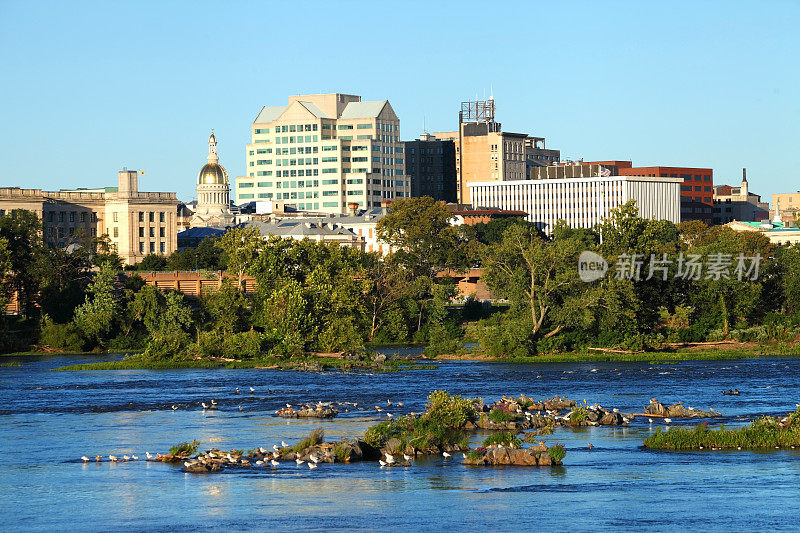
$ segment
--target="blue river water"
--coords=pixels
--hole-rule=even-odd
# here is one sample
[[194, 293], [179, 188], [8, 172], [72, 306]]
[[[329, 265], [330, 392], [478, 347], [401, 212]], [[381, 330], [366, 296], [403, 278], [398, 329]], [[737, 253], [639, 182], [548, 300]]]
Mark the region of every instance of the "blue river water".
[[[663, 423], [639, 417], [627, 428], [560, 429], [544, 440], [563, 443], [568, 451], [563, 468], [467, 467], [454, 457], [416, 460], [411, 467], [382, 469], [375, 464], [323, 464], [315, 470], [283, 462], [275, 469], [253, 468], [208, 475], [184, 474], [179, 467], [143, 461], [145, 452], [163, 452], [179, 441], [199, 439], [202, 448], [268, 448], [284, 439], [291, 445], [317, 427], [324, 427], [327, 441], [361, 434], [381, 416], [423, 410], [426, 396], [436, 388], [492, 401], [505, 394], [544, 399], [556, 394], [640, 413], [651, 398], [722, 412], [725, 424], [736, 426], [763, 414], [783, 414], [795, 409], [800, 389], [800, 360], [777, 358], [662, 364], [636, 363], [597, 363], [532, 365], [441, 361], [436, 369], [392, 373], [338, 372], [308, 373], [271, 370], [194, 370], [51, 372], [58, 366], [97, 359], [89, 356], [21, 357], [22, 367], [0, 367], [0, 498], [4, 531], [209, 531], [316, 529], [321, 530], [426, 531], [594, 531], [612, 528], [637, 531], [712, 530], [736, 531], [797, 530], [800, 495], [800, 453], [795, 451], [674, 453], [644, 450], [641, 441]], [[287, 421], [273, 415], [283, 405], [320, 401], [356, 402], [360, 405], [328, 421]], [[82, 464], [80, 456], [138, 454], [138, 462]], [[200, 402], [218, 401], [219, 411], [202, 411]], [[374, 405], [386, 406], [387, 400], [404, 403], [377, 414]], [[739, 388], [741, 396], [722, 396], [721, 389]]]

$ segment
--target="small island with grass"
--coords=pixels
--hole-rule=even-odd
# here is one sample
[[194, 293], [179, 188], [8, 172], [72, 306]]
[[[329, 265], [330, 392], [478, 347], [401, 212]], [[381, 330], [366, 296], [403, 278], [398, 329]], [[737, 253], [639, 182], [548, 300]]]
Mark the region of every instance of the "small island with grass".
[[676, 451], [713, 450], [741, 450], [762, 451], [778, 449], [794, 449], [800, 446], [800, 407], [794, 412], [782, 418], [764, 416], [743, 427], [736, 429], [727, 429], [723, 426], [715, 430], [708, 427], [706, 422], [693, 428], [679, 427], [672, 427], [665, 431], [658, 429], [644, 441], [644, 446], [649, 449]]

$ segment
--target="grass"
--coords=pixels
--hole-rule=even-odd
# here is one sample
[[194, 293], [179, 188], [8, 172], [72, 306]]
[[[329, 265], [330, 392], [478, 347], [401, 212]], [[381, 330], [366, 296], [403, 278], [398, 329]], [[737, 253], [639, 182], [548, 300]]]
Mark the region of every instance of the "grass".
[[513, 448], [521, 448], [523, 442], [517, 436], [516, 432], [512, 431], [501, 431], [493, 434], [486, 438], [483, 442], [483, 447], [488, 447], [492, 445], [502, 445]]
[[714, 449], [768, 450], [778, 448], [789, 448], [793, 446], [800, 446], [800, 408], [789, 416], [789, 420], [785, 425], [781, 425], [779, 421], [772, 417], [763, 417], [756, 420], [747, 426], [736, 429], [727, 429], [723, 426], [716, 430], [709, 429], [706, 423], [692, 428], [673, 427], [666, 431], [662, 431], [660, 427], [656, 432], [645, 439], [644, 446], [652, 449], [677, 451], [686, 450], [696, 450], [701, 448]]
[[194, 440], [191, 443], [187, 442], [183, 442], [170, 448], [169, 450], [169, 454], [174, 456], [183, 455], [190, 455], [194, 454], [197, 450], [200, 441]]
[[507, 411], [500, 409], [495, 408], [490, 411], [487, 417], [492, 421], [496, 423], [500, 423], [507, 422], [515, 418], [512, 414]]
[[556, 444], [556, 445], [549, 447], [547, 451], [550, 457], [554, 463], [558, 463], [562, 462], [566, 455], [566, 451], [565, 447], [561, 444]]
[[485, 453], [485, 448], [481, 447], [478, 448], [471, 451], [467, 453], [467, 460], [472, 461], [477, 460], [483, 457]]
[[292, 451], [297, 452], [301, 452], [309, 447], [322, 443], [324, 439], [324, 432], [323, 428], [315, 428], [309, 435], [309, 436], [299, 442], [292, 449]]

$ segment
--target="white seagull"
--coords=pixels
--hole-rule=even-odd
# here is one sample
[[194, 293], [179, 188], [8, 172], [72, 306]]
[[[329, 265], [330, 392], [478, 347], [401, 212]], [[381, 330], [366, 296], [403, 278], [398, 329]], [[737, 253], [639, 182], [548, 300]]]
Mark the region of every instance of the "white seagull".
[[289, 446], [285, 441], [281, 441], [281, 446], [285, 448]]
[[134, 461], [138, 460], [138, 456], [136, 455], [131, 455], [131, 459]]
[[318, 464], [309, 462], [308, 465], [309, 469], [313, 469], [317, 468], [317, 465]]
[[81, 457], [81, 460], [84, 462], [89, 462], [90, 460], [90, 458], [84, 455], [84, 456]]
[[252, 386], [248, 388], [250, 389], [251, 393], [255, 392], [255, 390]]
[[381, 460], [379, 460], [379, 463], [381, 467], [383, 467], [387, 465], [387, 463], [385, 461]]
[[173, 411], [178, 410], [178, 406], [176, 405], [172, 405], [171, 408]]
[[664, 422], [667, 424], [671, 423], [672, 421], [672, 419], [670, 418], [664, 418]]
[[113, 455], [109, 455], [109, 460], [112, 462], [117, 462], [118, 460], [118, 458], [117, 457]]
[[410, 461], [412, 460], [412, 456], [405, 454], [403, 454], [403, 456], [406, 461]]
[[201, 403], [203, 410], [205, 410], [209, 407], [203, 402], [201, 402]]
[[279, 463], [278, 461], [273, 459], [269, 462], [273, 465], [272, 466], [276, 467], [280, 464]]
[[146, 451], [146, 458], [149, 460], [153, 458], [152, 454], [148, 451], [147, 453]]
[[296, 463], [298, 466], [304, 464], [302, 463], [306, 462], [298, 458], [296, 459]]
[[395, 461], [393, 455], [386, 453], [385, 455], [387, 464], [393, 464]]
[[319, 460], [315, 455], [311, 454], [309, 457], [309, 460], [315, 464], [319, 462]]
[[262, 460], [257, 460], [255, 464], [258, 466], [263, 465], [264, 463], [264, 461]]
[[445, 451], [442, 455], [446, 458], [451, 456], [451, 454], [449, 454], [449, 453]]
[[126, 461], [130, 460], [130, 457], [127, 455], [123, 455], [123, 460]]

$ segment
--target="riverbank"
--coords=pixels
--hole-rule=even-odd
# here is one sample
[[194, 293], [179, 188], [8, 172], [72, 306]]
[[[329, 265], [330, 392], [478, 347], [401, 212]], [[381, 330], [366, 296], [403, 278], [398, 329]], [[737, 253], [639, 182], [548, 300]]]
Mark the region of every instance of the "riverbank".
[[516, 363], [575, 363], [598, 362], [643, 362], [662, 363], [686, 361], [723, 360], [784, 356], [789, 357], [800, 357], [800, 344], [777, 344], [762, 345], [732, 341], [726, 341], [712, 344], [701, 343], [676, 347], [669, 351], [651, 351], [633, 352], [602, 350], [574, 352], [563, 352], [524, 357], [489, 357], [477, 350], [469, 353], [437, 356], [434, 360]]
[[393, 372], [412, 369], [433, 369], [436, 365], [415, 363], [407, 359], [382, 359], [349, 360], [326, 357], [310, 356], [285, 358], [273, 357], [266, 357], [250, 360], [208, 359], [180, 359], [154, 360], [134, 355], [118, 361], [109, 361], [77, 364], [60, 367], [54, 370], [61, 371], [113, 370], [156, 370], [179, 369], [269, 369], [317, 372], [327, 370]]

